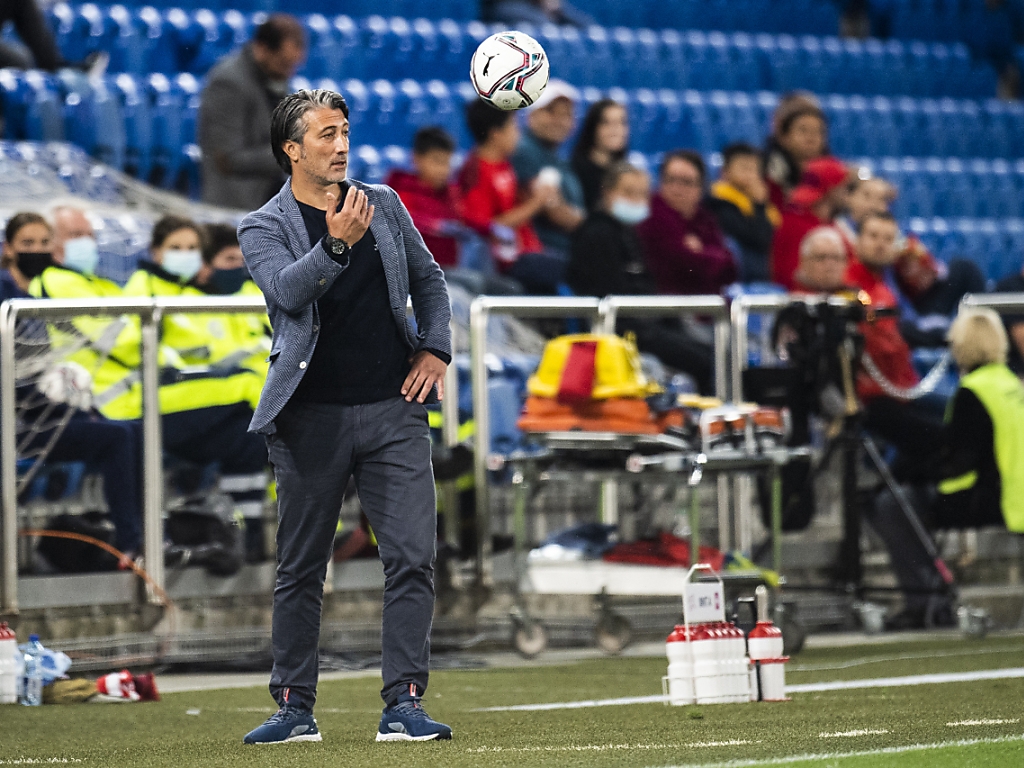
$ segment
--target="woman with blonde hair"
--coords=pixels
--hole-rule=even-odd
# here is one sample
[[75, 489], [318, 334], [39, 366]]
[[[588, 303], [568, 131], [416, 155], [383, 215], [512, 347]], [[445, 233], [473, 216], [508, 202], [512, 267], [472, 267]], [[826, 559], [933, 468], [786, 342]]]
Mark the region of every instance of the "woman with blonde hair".
[[1008, 340], [1001, 318], [989, 308], [969, 308], [961, 310], [949, 330], [950, 352], [963, 377], [949, 409], [942, 457], [936, 520], [938, 527], [975, 527], [1004, 524], [1011, 531], [1024, 534], [1024, 385], [1007, 366]]

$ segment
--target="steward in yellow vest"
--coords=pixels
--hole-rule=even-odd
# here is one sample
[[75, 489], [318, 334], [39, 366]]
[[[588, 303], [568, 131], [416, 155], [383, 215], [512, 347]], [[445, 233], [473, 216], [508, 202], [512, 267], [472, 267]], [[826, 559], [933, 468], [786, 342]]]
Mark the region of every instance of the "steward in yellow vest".
[[1002, 322], [996, 313], [988, 309], [970, 309], [961, 312], [950, 328], [951, 352], [963, 375], [947, 414], [947, 426], [936, 520], [939, 527], [976, 527], [1001, 524], [1014, 533], [1024, 533], [1024, 385], [1006, 365], [1008, 342]]

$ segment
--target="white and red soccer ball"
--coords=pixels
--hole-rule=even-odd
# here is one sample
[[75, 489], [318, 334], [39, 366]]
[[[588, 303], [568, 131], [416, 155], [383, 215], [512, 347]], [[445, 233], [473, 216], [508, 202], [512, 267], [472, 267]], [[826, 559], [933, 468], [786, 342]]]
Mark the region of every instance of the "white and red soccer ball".
[[493, 35], [481, 42], [472, 58], [470, 72], [471, 80], [480, 98], [496, 108], [507, 111], [522, 109], [535, 103], [547, 85], [549, 76], [549, 62], [545, 51], [537, 41], [525, 33], [517, 31], [505, 31]]

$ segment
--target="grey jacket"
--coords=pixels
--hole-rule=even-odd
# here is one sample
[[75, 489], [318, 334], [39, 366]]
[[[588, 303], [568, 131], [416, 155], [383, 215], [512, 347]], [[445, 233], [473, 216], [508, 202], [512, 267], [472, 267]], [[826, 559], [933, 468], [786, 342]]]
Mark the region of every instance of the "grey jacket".
[[272, 106], [267, 94], [266, 79], [253, 58], [250, 44], [218, 62], [208, 74], [202, 93], [197, 126], [197, 139], [202, 152], [202, 198], [204, 202], [249, 211], [259, 208], [275, 194], [285, 176], [273, 157], [270, 138]]
[[[338, 263], [318, 243], [311, 243], [289, 180], [265, 206], [243, 218], [237, 231], [247, 266], [265, 298], [274, 331], [268, 377], [249, 430], [270, 435], [276, 431], [273, 422], [298, 387], [314, 351], [320, 328], [317, 300], [338, 279], [343, 279], [348, 262]], [[450, 304], [442, 271], [434, 261], [395, 190], [383, 185], [368, 185], [350, 179], [349, 184], [363, 190], [376, 210], [370, 226], [383, 263], [392, 313], [412, 353], [426, 347], [451, 355]], [[407, 302], [411, 296], [418, 331], [414, 331], [407, 318]]]

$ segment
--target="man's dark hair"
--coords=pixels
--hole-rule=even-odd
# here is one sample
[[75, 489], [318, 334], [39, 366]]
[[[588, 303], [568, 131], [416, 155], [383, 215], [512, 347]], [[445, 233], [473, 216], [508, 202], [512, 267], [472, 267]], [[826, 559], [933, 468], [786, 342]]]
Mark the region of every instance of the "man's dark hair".
[[475, 143], [479, 145], [487, 141], [492, 131], [502, 129], [513, 117], [513, 113], [496, 109], [480, 99], [475, 99], [466, 106], [466, 117], [467, 125]]
[[304, 27], [298, 19], [288, 14], [272, 14], [261, 24], [255, 30], [252, 37], [252, 42], [260, 44], [271, 51], [278, 51], [286, 40], [291, 40], [303, 48], [306, 48], [306, 36]]
[[284, 98], [274, 110], [271, 120], [271, 140], [273, 155], [284, 173], [291, 174], [291, 162], [283, 148], [283, 144], [289, 140], [301, 143], [307, 129], [305, 117], [309, 111], [323, 108], [342, 111], [347, 119], [349, 115], [348, 106], [342, 94], [326, 89], [301, 90]]
[[16, 214], [9, 219], [5, 228], [5, 242], [12, 245], [19, 232], [22, 228], [31, 224], [41, 224], [52, 232], [52, 227], [43, 216], [33, 212], [22, 212]]
[[672, 162], [676, 160], [682, 160], [692, 165], [698, 172], [702, 185], [706, 179], [706, 166], [702, 157], [699, 153], [693, 150], [679, 149], [666, 153], [659, 167], [659, 178], [663, 179], [668, 166]]
[[440, 151], [452, 153], [456, 150], [455, 142], [448, 132], [438, 126], [427, 126], [418, 130], [414, 136], [412, 148], [413, 153], [421, 155], [431, 151]]
[[897, 220], [891, 212], [887, 211], [871, 211], [862, 219], [857, 228], [858, 234], [863, 231], [864, 228], [868, 221], [875, 219], [891, 223], [898, 226]]
[[158, 220], [154, 226], [151, 235], [150, 248], [154, 250], [160, 248], [171, 234], [182, 229], [189, 229], [195, 231], [199, 237], [201, 246], [203, 241], [203, 232], [199, 225], [189, 218], [173, 215], [165, 215]]
[[755, 147], [748, 143], [744, 142], [735, 142], [729, 144], [722, 149], [723, 163], [723, 169], [729, 166], [734, 159], [742, 157], [753, 157], [760, 160], [760, 152]]
[[226, 248], [239, 245], [236, 228], [230, 225], [221, 223], [209, 223], [203, 226], [203, 240], [202, 259], [204, 263], [210, 264], [218, 253]]
[[602, 192], [607, 192], [615, 188], [623, 176], [630, 174], [646, 174], [643, 170], [636, 166], [626, 161], [618, 161], [611, 164], [604, 172], [601, 179], [601, 188]]

